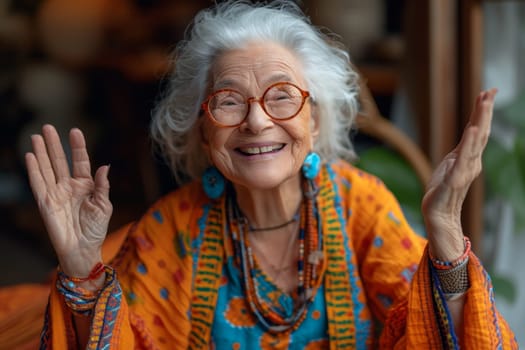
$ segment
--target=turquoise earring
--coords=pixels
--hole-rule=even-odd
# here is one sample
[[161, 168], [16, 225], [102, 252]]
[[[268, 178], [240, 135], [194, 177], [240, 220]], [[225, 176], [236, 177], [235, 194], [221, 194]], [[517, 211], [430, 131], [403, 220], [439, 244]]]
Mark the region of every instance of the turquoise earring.
[[221, 173], [214, 167], [212, 166], [207, 168], [204, 172], [202, 176], [202, 184], [204, 191], [208, 197], [212, 199], [216, 199], [221, 196], [225, 189], [225, 183], [226, 185], [225, 179]]
[[306, 179], [313, 179], [318, 175], [320, 170], [321, 162], [320, 156], [316, 153], [314, 152], [310, 152], [305, 158], [305, 159], [302, 166], [302, 170], [303, 174]]

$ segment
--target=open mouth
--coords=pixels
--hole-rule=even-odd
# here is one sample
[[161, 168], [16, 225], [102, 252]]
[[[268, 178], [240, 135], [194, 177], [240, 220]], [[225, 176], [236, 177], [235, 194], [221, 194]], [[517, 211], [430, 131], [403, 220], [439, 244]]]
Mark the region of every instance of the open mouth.
[[275, 145], [258, 147], [254, 147], [238, 148], [236, 150], [241, 153], [245, 155], [253, 155], [266, 154], [276, 152], [284, 148], [286, 144], [277, 144]]

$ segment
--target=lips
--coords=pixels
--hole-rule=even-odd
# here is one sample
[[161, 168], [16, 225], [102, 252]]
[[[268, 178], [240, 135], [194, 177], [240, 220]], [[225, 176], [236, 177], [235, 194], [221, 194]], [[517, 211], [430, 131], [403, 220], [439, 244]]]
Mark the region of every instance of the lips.
[[270, 145], [258, 147], [245, 147], [237, 148], [237, 152], [238, 151], [243, 154], [248, 155], [254, 155], [265, 154], [275, 152], [280, 150], [284, 148], [285, 144], [276, 144], [274, 145]]

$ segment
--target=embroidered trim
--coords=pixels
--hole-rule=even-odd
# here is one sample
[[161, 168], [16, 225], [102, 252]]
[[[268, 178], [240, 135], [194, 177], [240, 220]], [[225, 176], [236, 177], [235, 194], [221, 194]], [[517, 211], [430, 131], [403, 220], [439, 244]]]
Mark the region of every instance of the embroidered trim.
[[451, 316], [446, 305], [446, 300], [445, 295], [441, 288], [440, 282], [435, 270], [433, 268], [432, 263], [429, 259], [429, 269], [431, 274], [432, 284], [432, 294], [435, 308], [438, 314], [437, 321], [439, 328], [443, 349], [459, 349], [459, 343], [454, 330], [454, 327], [451, 321]]
[[86, 347], [87, 350], [104, 349], [109, 348], [112, 337], [119, 338], [116, 333], [115, 322], [118, 313], [120, 309], [122, 298], [122, 291], [120, 285], [117, 281], [116, 277], [116, 273], [114, 269], [106, 267], [106, 274], [108, 274], [105, 287], [101, 290], [94, 310], [91, 328], [91, 336]]
[[208, 347], [218, 293], [222, 273], [223, 259], [223, 242], [222, 231], [224, 228], [221, 223], [225, 223], [224, 212], [224, 196], [209, 212], [205, 233], [202, 238], [199, 260], [194, 271], [195, 278], [194, 291], [191, 308], [191, 327], [189, 343], [189, 347], [193, 349], [200, 349]]
[[350, 274], [345, 251], [341, 251], [344, 243], [343, 231], [334, 203], [336, 196], [329, 177], [327, 167], [323, 167], [323, 170], [320, 175], [321, 179], [320, 192], [318, 198], [319, 209], [323, 227], [324, 237], [324, 248], [327, 259], [327, 266], [325, 275], [326, 281], [326, 303], [327, 309], [330, 346], [331, 350], [346, 348], [352, 349], [356, 349], [356, 327], [353, 301], [351, 296], [352, 290], [350, 283]]
[[[353, 303], [352, 312], [354, 316], [355, 328], [355, 349], [368, 349], [374, 340], [371, 336], [372, 326], [372, 322], [369, 318], [362, 320], [361, 316], [363, 312], [367, 307], [361, 294], [365, 294], [359, 284], [359, 273], [355, 256], [355, 252], [349, 248], [352, 245], [350, 235], [346, 228], [347, 224], [345, 213], [344, 213], [337, 180], [343, 180], [342, 186], [348, 186], [348, 191], [352, 185], [343, 178], [337, 177], [330, 162], [325, 166], [330, 182], [322, 185], [324, 187], [331, 187], [333, 195], [333, 206], [338, 216], [340, 227], [339, 231], [343, 240], [343, 247], [346, 257], [346, 264], [349, 275], [349, 290]], [[351, 211], [351, 208], [346, 209]]]

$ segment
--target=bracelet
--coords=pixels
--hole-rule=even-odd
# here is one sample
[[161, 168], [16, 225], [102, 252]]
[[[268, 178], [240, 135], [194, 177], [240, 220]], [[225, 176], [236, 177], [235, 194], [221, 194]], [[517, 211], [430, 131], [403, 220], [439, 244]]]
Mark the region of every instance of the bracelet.
[[431, 261], [433, 266], [438, 270], [448, 270], [460, 265], [467, 261], [469, 254], [471, 250], [471, 243], [468, 237], [464, 236], [464, 253], [458, 258], [452, 261], [445, 261], [437, 259], [432, 257], [429, 250], [429, 257]]
[[469, 286], [468, 269], [468, 255], [467, 258], [458, 265], [452, 268], [448, 269], [436, 269], [436, 273], [440, 283], [443, 292], [448, 300], [451, 300], [455, 297], [464, 293], [468, 290]]
[[105, 266], [102, 262], [98, 262], [92, 269], [87, 277], [68, 277], [68, 279], [74, 282], [78, 283], [90, 281], [98, 279], [102, 274], [105, 270]]
[[98, 299], [99, 291], [94, 292], [78, 286], [77, 283], [86, 281], [98, 278], [104, 272], [106, 272], [106, 276], [104, 286], [109, 285], [115, 278], [115, 270], [109, 266], [102, 265], [102, 269], [100, 273], [98, 266], [96, 277], [89, 278], [89, 276], [85, 278], [71, 278], [61, 271], [59, 269], [56, 285], [57, 290], [63, 295], [64, 301], [73, 314], [83, 316], [91, 316], [92, 313]]

